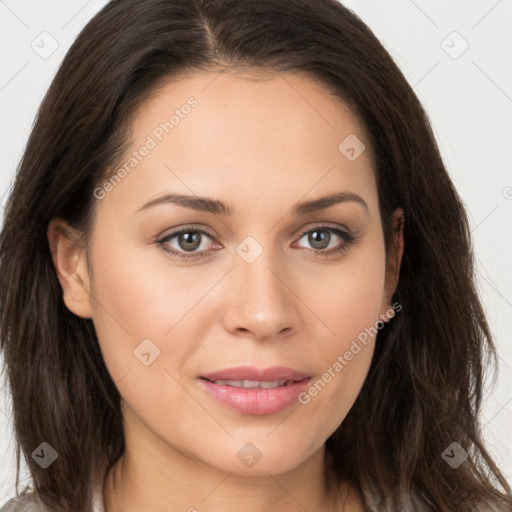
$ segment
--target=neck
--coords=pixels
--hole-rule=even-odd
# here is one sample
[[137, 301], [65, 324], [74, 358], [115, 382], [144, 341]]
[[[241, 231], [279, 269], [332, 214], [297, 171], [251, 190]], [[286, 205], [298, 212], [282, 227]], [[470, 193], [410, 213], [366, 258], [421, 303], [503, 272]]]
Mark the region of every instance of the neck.
[[314, 453], [297, 467], [285, 473], [275, 475], [268, 473], [256, 476], [242, 476], [232, 472], [226, 473], [208, 465], [186, 453], [181, 452], [155, 436], [147, 437], [126, 427], [125, 432], [125, 452], [105, 477], [103, 493], [105, 512], [166, 512], [173, 511], [204, 512], [210, 511], [237, 512], [242, 508], [246, 512], [262, 512], [278, 510], [282, 512], [324, 511], [335, 512], [358, 512], [364, 510], [357, 495], [348, 487], [332, 492], [326, 484], [324, 447]]

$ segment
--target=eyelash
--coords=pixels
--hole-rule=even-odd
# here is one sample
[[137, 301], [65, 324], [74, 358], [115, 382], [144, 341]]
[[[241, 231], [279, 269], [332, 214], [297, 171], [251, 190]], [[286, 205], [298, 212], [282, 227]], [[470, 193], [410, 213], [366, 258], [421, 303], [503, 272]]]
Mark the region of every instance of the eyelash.
[[[316, 249], [310, 249], [314, 256], [323, 257], [331, 257], [335, 255], [341, 254], [348, 250], [352, 244], [356, 241], [356, 237], [353, 235], [336, 227], [326, 224], [322, 224], [306, 230], [299, 235], [298, 240], [308, 233], [316, 231], [328, 231], [336, 234], [344, 241], [340, 247], [328, 250]], [[206, 230], [197, 228], [192, 226], [186, 226], [158, 240], [157, 243], [161, 246], [162, 250], [180, 259], [187, 260], [193, 258], [207, 257], [213, 250], [190, 253], [185, 253], [168, 248], [165, 244], [182, 233], [193, 232], [200, 233], [209, 237], [214, 241], [214, 235]]]

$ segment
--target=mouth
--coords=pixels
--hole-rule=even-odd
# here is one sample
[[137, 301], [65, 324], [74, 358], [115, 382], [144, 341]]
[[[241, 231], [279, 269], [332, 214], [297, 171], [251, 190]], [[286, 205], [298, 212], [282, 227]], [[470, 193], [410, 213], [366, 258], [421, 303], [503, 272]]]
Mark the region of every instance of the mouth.
[[290, 380], [259, 381], [253, 380], [217, 380], [213, 381], [209, 381], [215, 384], [223, 386], [231, 386], [239, 388], [253, 389], [257, 388], [264, 389], [272, 389], [288, 385], [293, 384], [298, 381]]
[[261, 369], [251, 366], [239, 366], [201, 375], [201, 378], [209, 380], [213, 382], [217, 381], [238, 382], [279, 382], [275, 385], [282, 385], [286, 382], [291, 381], [298, 381], [311, 376], [307, 374], [284, 366], [277, 366]]
[[298, 394], [306, 388], [311, 379], [310, 375], [283, 367], [275, 367], [264, 369], [246, 366], [221, 371], [200, 376], [198, 380], [201, 387], [212, 399], [230, 409], [244, 414], [255, 415], [267, 415], [277, 413], [289, 407], [298, 401]]

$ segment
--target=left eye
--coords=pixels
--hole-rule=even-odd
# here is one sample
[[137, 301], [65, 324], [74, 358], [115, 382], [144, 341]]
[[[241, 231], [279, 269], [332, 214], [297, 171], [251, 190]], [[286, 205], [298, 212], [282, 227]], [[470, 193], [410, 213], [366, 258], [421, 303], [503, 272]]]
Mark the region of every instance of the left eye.
[[[331, 249], [335, 249], [339, 246], [339, 242], [332, 245], [331, 244], [336, 237], [342, 241], [342, 247], [351, 240], [351, 237], [346, 233], [338, 229], [327, 227], [317, 227], [304, 233], [299, 240], [299, 242], [305, 238], [313, 250], [328, 252]], [[332, 238], [334, 233], [334, 239]]]

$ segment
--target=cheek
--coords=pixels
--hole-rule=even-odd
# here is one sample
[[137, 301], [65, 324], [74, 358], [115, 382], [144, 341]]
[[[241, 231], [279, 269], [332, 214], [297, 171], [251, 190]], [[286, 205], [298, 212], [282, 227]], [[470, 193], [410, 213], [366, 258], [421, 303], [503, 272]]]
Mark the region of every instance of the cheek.
[[157, 347], [161, 346], [162, 334], [170, 328], [172, 319], [162, 316], [164, 311], [173, 312], [176, 306], [172, 301], [172, 293], [165, 302], [158, 292], [161, 285], [146, 269], [149, 267], [132, 245], [127, 244], [113, 229], [108, 233], [98, 230], [95, 235], [90, 254], [93, 276], [92, 291], [93, 321], [105, 361], [114, 381], [133, 368], [135, 362], [139, 363], [134, 356], [134, 350], [146, 339], [152, 340]]
[[324, 275], [326, 293], [320, 293], [320, 290], [313, 294], [313, 303], [321, 318], [330, 329], [331, 335], [323, 338], [325, 343], [324, 352], [329, 355], [331, 361], [334, 354], [349, 349], [351, 342], [367, 329], [375, 325], [380, 316], [384, 296], [385, 276], [385, 266], [384, 249], [381, 237], [377, 236], [374, 243], [367, 243], [349, 258], [333, 273]]
[[384, 249], [378, 237], [372, 249], [360, 250], [354, 258], [348, 259], [345, 266], [341, 265], [336, 274], [329, 279], [328, 293], [316, 293], [312, 295], [312, 301], [323, 323], [330, 328], [329, 334], [317, 338], [317, 353], [321, 355], [321, 370], [299, 401], [319, 420], [315, 424], [322, 430], [321, 435], [332, 433], [343, 420], [355, 401], [366, 378], [374, 350], [375, 336], [378, 330], [383, 297], [385, 278]]
[[[142, 346], [148, 347], [152, 358], [154, 353], [158, 355], [151, 367], [174, 368], [173, 373], [182, 367], [195, 348], [193, 340], [201, 339], [201, 330], [207, 322], [190, 321], [189, 313], [199, 306], [203, 308], [207, 301], [202, 304], [197, 304], [205, 297], [222, 275], [222, 271], [196, 267], [197, 271], [169, 265], [156, 247], [140, 246], [115, 234], [97, 232], [91, 250], [91, 263], [94, 273], [92, 290], [93, 320], [105, 362], [115, 382], [129, 371], [139, 371], [143, 366], [134, 353]], [[173, 340], [184, 340], [188, 343], [177, 343]], [[142, 382], [148, 376], [142, 374]], [[148, 338], [154, 345], [147, 343]]]

